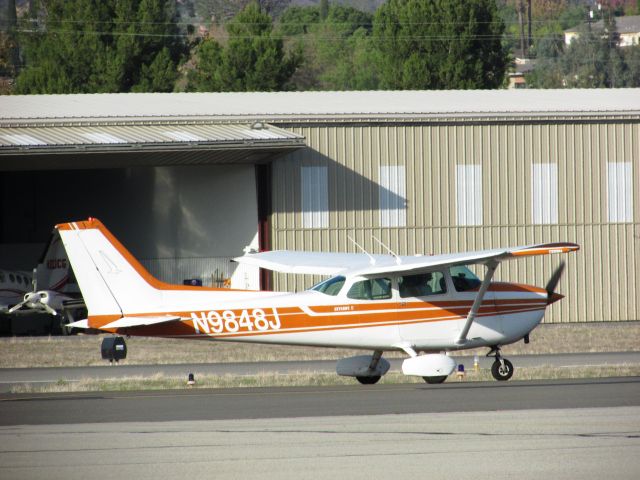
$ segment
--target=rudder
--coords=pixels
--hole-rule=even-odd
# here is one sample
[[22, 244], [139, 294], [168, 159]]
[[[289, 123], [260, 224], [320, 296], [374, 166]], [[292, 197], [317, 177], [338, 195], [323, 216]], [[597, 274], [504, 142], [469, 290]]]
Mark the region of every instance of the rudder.
[[125, 315], [149, 310], [149, 306], [161, 304], [161, 293], [152, 283], [162, 284], [151, 276], [130, 253], [113, 236], [99, 220], [91, 218], [85, 221], [61, 224], [56, 226], [62, 239], [89, 313], [89, 326], [98, 327], [101, 322], [94, 317], [103, 317], [105, 321]]

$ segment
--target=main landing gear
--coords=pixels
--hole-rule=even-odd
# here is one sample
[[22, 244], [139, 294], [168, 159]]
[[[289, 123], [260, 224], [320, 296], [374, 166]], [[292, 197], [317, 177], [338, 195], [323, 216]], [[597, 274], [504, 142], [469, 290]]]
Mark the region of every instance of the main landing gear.
[[[356, 380], [361, 384], [366, 385], [372, 385], [377, 383], [381, 379], [381, 375], [369, 375], [367, 376], [356, 376]], [[373, 354], [368, 368], [368, 372], [376, 372], [379, 363], [382, 357], [382, 350], [376, 350]]]
[[356, 376], [356, 380], [360, 383], [364, 385], [369, 385], [376, 384], [381, 378], [381, 376]]
[[513, 376], [514, 370], [513, 364], [508, 360], [502, 357], [499, 346], [495, 346], [491, 348], [491, 351], [487, 355], [487, 357], [494, 357], [496, 359], [492, 365], [491, 370], [493, 376], [496, 380], [501, 381], [507, 381]]

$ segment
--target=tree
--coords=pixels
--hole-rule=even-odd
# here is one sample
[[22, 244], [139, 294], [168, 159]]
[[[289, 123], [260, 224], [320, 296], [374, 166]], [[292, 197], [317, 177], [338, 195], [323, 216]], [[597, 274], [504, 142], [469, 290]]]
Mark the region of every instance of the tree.
[[309, 32], [311, 26], [320, 22], [320, 9], [316, 6], [293, 6], [288, 8], [283, 12], [278, 21], [278, 31], [281, 35], [290, 36], [305, 34]]
[[326, 90], [376, 90], [379, 86], [379, 80], [374, 60], [376, 53], [369, 35], [365, 28], [359, 28], [352, 34], [336, 40], [319, 49], [320, 60], [324, 65], [323, 71], [319, 74], [320, 88]]
[[366, 12], [350, 7], [340, 5], [336, 5], [331, 7], [327, 15], [327, 22], [332, 23], [344, 28], [344, 34], [351, 35], [361, 28], [365, 30], [367, 34], [372, 31], [373, 23], [373, 16]]
[[[372, 47], [370, 34], [372, 29], [373, 15], [354, 8], [331, 4], [325, 19], [321, 20], [318, 7], [292, 7], [285, 12], [281, 18], [281, 31], [292, 32], [295, 26], [298, 34], [305, 34], [289, 40], [303, 52], [303, 62], [297, 70], [291, 82], [297, 90], [351, 90], [374, 89], [378, 87], [376, 64], [371, 60], [376, 53]], [[304, 24], [304, 29], [299, 27]]]
[[603, 13], [603, 29], [581, 27], [579, 36], [559, 55], [554, 57], [540, 58], [534, 71], [527, 76], [527, 83], [534, 88], [602, 88], [635, 87], [640, 85], [640, 47], [618, 47], [619, 38], [615, 24], [615, 19], [610, 8]]
[[226, 26], [230, 38], [225, 48], [212, 38], [203, 42], [199, 51], [199, 63], [190, 81], [190, 89], [200, 91], [275, 91], [287, 88], [287, 84], [300, 62], [300, 57], [295, 54], [285, 54], [282, 40], [272, 36], [273, 24], [270, 16], [262, 11], [257, 3], [251, 3]]
[[[18, 46], [16, 40], [16, 31], [17, 21], [16, 4], [15, 0], [5, 1], [2, 9], [0, 9], [0, 77], [8, 77], [13, 78], [19, 70], [20, 59]], [[8, 93], [11, 87], [5, 86], [4, 82], [0, 87], [0, 93]]]
[[390, 0], [378, 9], [374, 18], [373, 38], [374, 44], [379, 53], [379, 69], [382, 88], [397, 89], [447, 89], [496, 88], [502, 85], [507, 63], [507, 54], [501, 43], [504, 25], [498, 14], [493, 0]]
[[320, 0], [320, 4], [319, 8], [320, 18], [322, 20], [326, 20], [328, 16], [329, 10], [329, 4], [328, 0]]
[[206, 19], [213, 19], [218, 22], [223, 22], [232, 18], [247, 7], [251, 2], [256, 2], [264, 12], [274, 17], [279, 16], [288, 6], [291, 0], [195, 0], [195, 8], [200, 16]]
[[640, 46], [636, 45], [637, 46], [625, 47], [623, 60], [626, 67], [623, 73], [622, 81], [622, 85], [626, 87], [633, 88], [640, 87]]
[[42, 25], [27, 29], [21, 40], [26, 66], [17, 78], [15, 90], [19, 93], [82, 93], [148, 91], [172, 91], [177, 75], [177, 64], [186, 47], [176, 25], [175, 3], [169, 0], [50, 0], [47, 4], [46, 13]]

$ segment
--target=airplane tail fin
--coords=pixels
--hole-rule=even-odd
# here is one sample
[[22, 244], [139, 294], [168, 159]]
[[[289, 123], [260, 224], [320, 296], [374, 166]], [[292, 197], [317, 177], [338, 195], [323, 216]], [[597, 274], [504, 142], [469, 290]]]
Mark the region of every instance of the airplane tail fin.
[[148, 311], [150, 305], [160, 305], [162, 301], [162, 289], [176, 287], [159, 281], [150, 275], [147, 271], [99, 220], [91, 218], [85, 221], [60, 224], [56, 226], [63, 243], [87, 307], [90, 327], [98, 328], [103, 325], [131, 313]]

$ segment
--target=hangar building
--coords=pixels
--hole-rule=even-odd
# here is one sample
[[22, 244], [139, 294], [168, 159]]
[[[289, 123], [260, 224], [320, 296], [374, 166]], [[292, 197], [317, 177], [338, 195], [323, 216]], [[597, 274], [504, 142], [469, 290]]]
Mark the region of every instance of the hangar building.
[[[431, 254], [555, 241], [573, 241], [583, 246], [580, 252], [566, 257], [568, 267], [559, 289], [568, 298], [554, 305], [545, 322], [619, 321], [640, 319], [637, 284], [640, 264], [640, 89], [553, 90], [123, 94], [15, 96], [0, 98], [0, 264], [1, 268], [31, 269], [54, 223], [92, 216], [99, 217], [152, 273], [169, 282], [197, 279], [210, 286], [231, 277], [233, 287], [300, 290], [319, 278], [261, 274], [236, 268], [228, 259], [243, 254], [243, 248], [357, 251], [349, 236], [372, 253], [385, 253], [374, 236], [398, 254]], [[498, 269], [497, 278], [543, 285], [560, 259], [552, 256], [505, 263]]]

